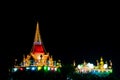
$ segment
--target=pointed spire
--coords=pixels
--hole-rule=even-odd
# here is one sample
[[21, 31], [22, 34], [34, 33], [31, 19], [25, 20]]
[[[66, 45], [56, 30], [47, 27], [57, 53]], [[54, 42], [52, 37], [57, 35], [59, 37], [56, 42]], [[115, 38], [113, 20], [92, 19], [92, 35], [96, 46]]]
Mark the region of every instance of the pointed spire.
[[50, 60], [53, 60], [53, 58], [51, 54]]
[[76, 63], [74, 59], [73, 64], [73, 66], [76, 66]]
[[112, 66], [112, 62], [113, 61], [109, 60], [110, 64], [110, 66]]
[[23, 62], [25, 62], [25, 55], [23, 55]]
[[84, 59], [83, 64], [86, 65], [86, 61]]
[[35, 54], [33, 53], [42, 54], [46, 54], [46, 50], [42, 41], [39, 28], [39, 23], [37, 22], [35, 34], [33, 45], [31, 49], [31, 53], [32, 53]]
[[100, 61], [103, 61], [103, 58], [101, 56]]
[[97, 64], [98, 67], [99, 65], [99, 64], [98, 60], [96, 60]]
[[105, 60], [105, 64], [108, 64], [107, 60], [106, 62]]
[[17, 65], [17, 59], [15, 59], [14, 67], [15, 66]]
[[40, 34], [39, 25], [39, 23], [37, 22], [35, 35], [34, 42], [42, 42]]
[[103, 58], [101, 56], [100, 61], [100, 65], [104, 65]]

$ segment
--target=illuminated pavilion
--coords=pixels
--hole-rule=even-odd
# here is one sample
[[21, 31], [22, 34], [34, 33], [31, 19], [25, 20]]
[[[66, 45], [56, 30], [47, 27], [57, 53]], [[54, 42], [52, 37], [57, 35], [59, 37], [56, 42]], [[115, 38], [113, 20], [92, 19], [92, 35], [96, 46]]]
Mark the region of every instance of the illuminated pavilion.
[[[15, 64], [11, 71], [14, 73], [14, 72], [21, 71], [38, 71], [42, 70], [47, 71], [51, 71], [58, 72], [56, 71], [60, 72], [60, 68], [63, 66], [61, 66], [61, 62], [59, 59], [58, 61], [54, 61], [52, 56], [50, 56], [49, 52], [46, 52], [46, 51], [43, 44], [40, 34], [39, 25], [38, 21], [37, 24], [36, 29], [35, 36], [32, 48], [30, 52], [31, 53], [25, 56], [24, 54], [23, 59], [23, 61], [19, 64]], [[14, 60], [17, 61], [17, 59]]]
[[82, 74], [90, 74], [95, 75], [100, 77], [104, 77], [109, 76], [112, 72], [112, 63], [110, 59], [108, 64], [107, 60], [105, 63], [104, 61], [102, 57], [101, 56], [100, 60], [96, 60], [96, 65], [95, 65], [92, 63], [84, 61], [82, 64], [78, 64], [76, 67], [75, 62], [74, 60], [73, 65], [75, 68], [75, 73]]

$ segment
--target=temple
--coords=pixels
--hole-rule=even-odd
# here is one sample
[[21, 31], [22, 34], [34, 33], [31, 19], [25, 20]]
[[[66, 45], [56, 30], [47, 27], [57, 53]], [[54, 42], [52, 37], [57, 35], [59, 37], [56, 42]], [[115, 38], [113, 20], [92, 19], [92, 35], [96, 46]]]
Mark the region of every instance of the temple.
[[[38, 71], [42, 69], [42, 68], [47, 71], [58, 71], [60, 67], [61, 68], [62, 67], [61, 64], [60, 60], [56, 61], [54, 61], [52, 56], [50, 56], [49, 52], [46, 52], [45, 48], [42, 41], [39, 28], [39, 23], [37, 22], [35, 35], [33, 44], [32, 48], [30, 52], [31, 53], [25, 56], [24, 54], [23, 59], [23, 61], [19, 64], [15, 64], [13, 69], [12, 67], [12, 72], [15, 72], [19, 70], [19, 71], [22, 70], [29, 70]], [[16, 59], [15, 61], [17, 61]]]
[[96, 65], [93, 64], [89, 62], [84, 61], [82, 64], [78, 64], [76, 67], [75, 62], [73, 62], [73, 66], [75, 67], [75, 73], [82, 74], [89, 74], [87, 73], [101, 77], [105, 77], [111, 74], [112, 72], [112, 63], [110, 59], [108, 64], [107, 60], [105, 63], [104, 61], [102, 57], [101, 56], [100, 60], [96, 60]]

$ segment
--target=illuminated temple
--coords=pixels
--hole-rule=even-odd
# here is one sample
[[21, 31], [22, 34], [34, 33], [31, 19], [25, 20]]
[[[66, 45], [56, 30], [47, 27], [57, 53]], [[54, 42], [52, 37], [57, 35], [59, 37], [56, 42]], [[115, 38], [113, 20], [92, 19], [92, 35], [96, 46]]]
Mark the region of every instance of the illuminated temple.
[[82, 64], [78, 64], [76, 67], [75, 62], [73, 64], [75, 68], [75, 72], [79, 74], [90, 74], [95, 75], [101, 77], [105, 77], [111, 74], [112, 72], [112, 63], [110, 59], [108, 63], [107, 60], [105, 63], [103, 59], [101, 56], [100, 60], [96, 60], [96, 65], [95, 65], [92, 63], [84, 61]]
[[[56, 71], [60, 72], [61, 64], [60, 60], [56, 61], [54, 61], [52, 56], [50, 56], [49, 52], [46, 52], [46, 51], [43, 44], [40, 34], [39, 25], [39, 23], [37, 23], [36, 28], [35, 36], [32, 48], [30, 52], [31, 53], [25, 56], [24, 54], [23, 59], [23, 61], [19, 64], [15, 64], [13, 68], [12, 67], [12, 72], [23, 71], [23, 70], [25, 71], [29, 70], [30, 71], [38, 71], [42, 69], [45, 71]], [[17, 62], [17, 59], [16, 60]]]

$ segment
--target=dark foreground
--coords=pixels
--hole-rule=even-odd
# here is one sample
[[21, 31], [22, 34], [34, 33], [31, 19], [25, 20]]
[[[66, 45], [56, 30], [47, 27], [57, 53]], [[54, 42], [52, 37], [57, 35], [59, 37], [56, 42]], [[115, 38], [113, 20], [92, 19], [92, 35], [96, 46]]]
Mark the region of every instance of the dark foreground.
[[20, 72], [14, 73], [10, 75], [8, 80], [120, 80], [120, 79], [115, 78], [113, 75], [110, 75], [106, 77], [100, 77], [92, 75], [84, 74], [86, 75], [74, 74], [73, 73], [68, 75], [63, 73], [53, 72], [44, 72], [40, 71], [42, 72]]
[[10, 73], [9, 76], [8, 80], [120, 80], [120, 79], [117, 78], [113, 75], [115, 74], [110, 74], [109, 76], [101, 77], [102, 76], [97, 76], [90, 74], [80, 74], [74, 73], [73, 74], [74, 70], [73, 66], [66, 66], [68, 67], [64, 66], [63, 66], [60, 71], [61, 72], [49, 71], [40, 70], [42, 71], [19, 71], [14, 73]]

